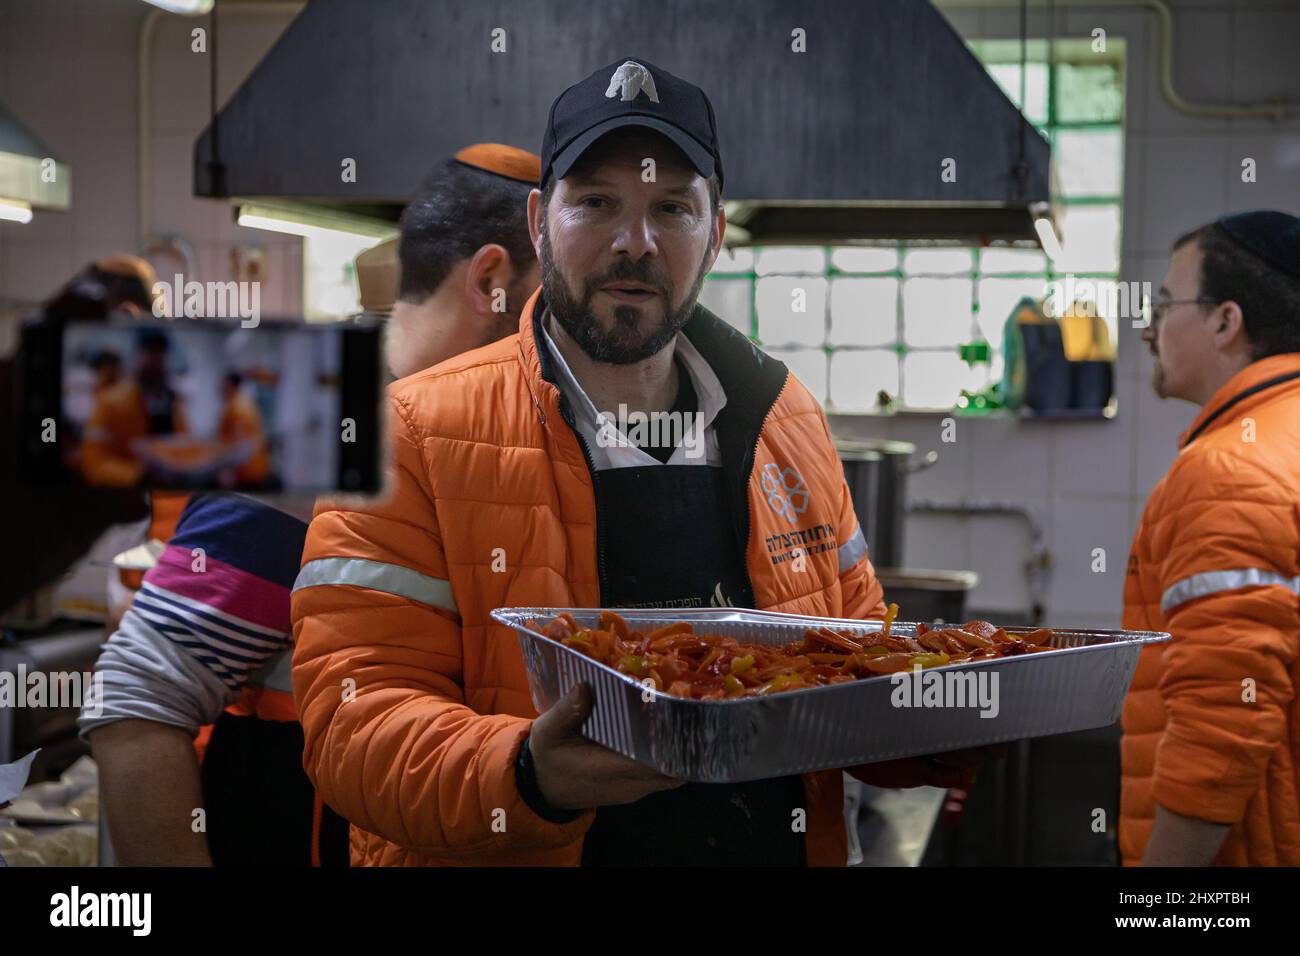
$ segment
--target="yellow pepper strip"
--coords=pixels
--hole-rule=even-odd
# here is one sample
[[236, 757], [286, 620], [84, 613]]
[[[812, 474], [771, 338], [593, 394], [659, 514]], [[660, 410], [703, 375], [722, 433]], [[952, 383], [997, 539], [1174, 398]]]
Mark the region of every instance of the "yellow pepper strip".
[[743, 692], [744, 686], [740, 680], [733, 674], [728, 674], [724, 679], [724, 689], [729, 694]]
[[616, 669], [622, 672], [638, 678], [645, 677], [647, 672], [647, 665], [644, 657], [633, 655], [629, 655], [622, 658], [618, 663]]
[[935, 653], [918, 653], [913, 655], [912, 660], [914, 664], [924, 668], [939, 666], [949, 663], [950, 659], [948, 654], [943, 652], [937, 652]]
[[743, 673], [752, 669], [755, 663], [753, 655], [747, 655], [743, 656], [732, 658], [730, 669], [732, 674], [736, 674]]
[[795, 678], [788, 674], [778, 674], [768, 683], [759, 688], [757, 692], [761, 694], [775, 693], [784, 690], [791, 684], [795, 682]]
[[885, 638], [889, 636], [891, 624], [896, 618], [899, 611], [899, 607], [895, 602], [888, 605], [884, 616], [882, 633]]

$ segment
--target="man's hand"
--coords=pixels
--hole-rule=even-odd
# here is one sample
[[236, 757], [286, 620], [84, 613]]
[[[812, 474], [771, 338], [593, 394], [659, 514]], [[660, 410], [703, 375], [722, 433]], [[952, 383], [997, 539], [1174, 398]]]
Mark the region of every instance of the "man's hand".
[[587, 684], [579, 684], [534, 721], [529, 738], [538, 788], [546, 802], [557, 809], [574, 810], [630, 803], [652, 793], [681, 786], [685, 781], [670, 778], [581, 736], [580, 729], [592, 710], [591, 691]]
[[882, 788], [906, 788], [922, 786], [945, 788], [968, 788], [986, 761], [1003, 757], [1006, 752], [1006, 744], [1001, 744], [938, 754], [905, 758], [845, 768], [845, 772], [866, 784]]

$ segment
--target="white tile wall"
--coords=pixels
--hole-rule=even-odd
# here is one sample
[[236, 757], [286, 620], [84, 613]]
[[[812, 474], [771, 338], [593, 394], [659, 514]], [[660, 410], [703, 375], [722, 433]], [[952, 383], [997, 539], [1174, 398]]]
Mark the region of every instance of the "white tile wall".
[[[72, 209], [66, 213], [38, 212], [27, 227], [0, 222], [0, 297], [33, 302], [43, 299], [85, 263], [106, 254], [137, 250], [138, 132], [137, 66], [140, 28], [150, 8], [139, 0], [0, 0], [0, 98], [72, 168]], [[229, 278], [230, 242], [261, 242], [267, 250], [266, 282], [262, 291], [264, 308], [285, 316], [301, 310], [301, 266], [293, 252], [301, 241], [235, 227], [227, 204], [192, 197], [192, 145], [209, 119], [209, 59], [190, 51], [190, 30], [207, 22], [171, 16], [159, 19], [152, 41], [151, 232], [176, 234], [196, 245], [201, 274], [186, 277], [200, 280]], [[246, 5], [228, 4], [223, 8], [217, 101], [224, 102], [271, 46], [290, 20], [288, 12], [256, 13]]]
[[980, 420], [958, 419], [958, 439], [970, 444], [972, 486], [998, 497], [1020, 499], [1028, 497], [1043, 498], [1050, 494], [1052, 485], [1053, 449], [1054, 428], [1047, 424], [1027, 425], [1014, 420], [1001, 418]]
[[[154, 39], [155, 56], [153, 62], [155, 77], [165, 78], [165, 82], [155, 82], [153, 100], [153, 121], [155, 130], [161, 133], [183, 132], [191, 135], [191, 142], [207, 124], [209, 113], [209, 81], [210, 63], [208, 54], [192, 52], [190, 36], [175, 25], [168, 24], [156, 32]], [[227, 38], [223, 34], [220, 39], [221, 50], [218, 71], [220, 76], [227, 61], [225, 42]]]
[[1284, 3], [1239, 3], [1233, 17], [1232, 30], [1223, 46], [1235, 68], [1229, 74], [1230, 85], [1229, 90], [1233, 98], [1246, 100], [1296, 98], [1296, 38], [1300, 36], [1300, 6], [1293, 1]]
[[150, 193], [154, 233], [176, 233], [200, 241], [218, 238], [223, 219], [229, 220], [230, 208], [226, 203], [193, 196], [193, 147], [198, 131], [158, 131], [153, 138], [152, 171]]
[[76, 260], [72, 243], [67, 241], [33, 240], [19, 241], [13, 238], [12, 229], [20, 228], [4, 222], [1, 226], [7, 233], [5, 264], [3, 283], [4, 297], [20, 301], [37, 302], [47, 297], [73, 274]]
[[[1141, 340], [1142, 327], [1134, 324], [1138, 319], [1121, 317], [1117, 322], [1116, 361], [1116, 377], [1132, 376], [1137, 372], [1141, 352], [1147, 348]], [[1160, 286], [1160, 280], [1167, 266], [1167, 258], [1143, 257], [1134, 256], [1127, 260], [1121, 271], [1121, 281], [1130, 281], [1150, 284], [1149, 295], [1154, 302]]]
[[1199, 410], [1195, 405], [1179, 400], [1157, 398], [1148, 385], [1152, 360], [1149, 355], [1144, 358], [1144, 371], [1139, 381], [1142, 387], [1138, 388], [1137, 429], [1138, 440], [1134, 494], [1144, 499], [1177, 455], [1178, 439], [1191, 423]]
[[1140, 250], [1146, 254], [1166, 254], [1171, 242], [1179, 235], [1221, 214], [1228, 196], [1228, 141], [1225, 130], [1207, 136], [1190, 133], [1153, 133], [1145, 135], [1146, 195], [1124, 197], [1129, 214], [1125, 217], [1129, 230], [1135, 230], [1141, 238]]
[[72, 167], [73, 183], [73, 213], [59, 216], [70, 221], [76, 237], [82, 239], [103, 235], [129, 238], [129, 243], [117, 252], [134, 250], [137, 228], [137, 207], [134, 201], [138, 186], [137, 142], [134, 132], [119, 129], [102, 131], [81, 131], [76, 138], [76, 152], [68, 161]]
[[[1294, 208], [1300, 193], [1300, 130], [1270, 132], [1258, 121], [1231, 132], [1227, 149], [1228, 167], [1226, 208], [1231, 211], [1265, 208]], [[1255, 182], [1244, 182], [1242, 161], [1246, 158], [1255, 159]], [[1300, 77], [1300, 70], [1291, 71]]]
[[[970, 518], [966, 523], [969, 531], [971, 560], [979, 575], [979, 582], [967, 601], [968, 606], [985, 610], [1002, 610], [1022, 613], [1031, 606], [1032, 600], [1025, 572], [1025, 562], [1032, 551], [1032, 537], [1028, 523], [1021, 517], [1010, 515], [983, 515]], [[1016, 503], [1030, 509], [1041, 523], [1049, 511], [1046, 497], [1018, 498]]]
[[938, 569], [971, 568], [974, 563], [970, 554], [970, 538], [969, 521], [955, 517], [927, 514], [913, 514], [907, 520], [904, 541], [904, 563], [908, 568]]
[[1128, 496], [1131, 482], [1130, 465], [1131, 437], [1134, 427], [1133, 400], [1131, 379], [1115, 383], [1122, 410], [1114, 420], [1072, 423], [1068, 426], [1051, 426], [1053, 490], [1057, 493]]
[[76, 85], [79, 123], [77, 129], [81, 131], [136, 135], [137, 50], [138, 29], [145, 9], [142, 4], [139, 16], [134, 10], [112, 13], [120, 5], [109, 2], [84, 5], [75, 20], [78, 33], [78, 54], [70, 72]]
[[[1102, 615], [1113, 621], [1109, 626], [1116, 627], [1121, 616], [1124, 578], [1132, 531], [1128, 497], [1102, 498], [1060, 494], [1053, 501], [1053, 523], [1049, 538], [1054, 561], [1047, 602], [1051, 623], [1063, 626], [1075, 623], [1082, 617]], [[1105, 572], [1093, 571], [1095, 549], [1104, 550]]]

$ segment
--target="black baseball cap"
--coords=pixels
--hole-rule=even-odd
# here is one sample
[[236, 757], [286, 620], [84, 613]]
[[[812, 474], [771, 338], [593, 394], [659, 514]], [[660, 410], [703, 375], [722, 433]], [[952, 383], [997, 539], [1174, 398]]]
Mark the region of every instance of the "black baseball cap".
[[702, 177], [717, 175], [720, 185], [723, 176], [713, 107], [702, 89], [642, 59], [623, 58], [596, 71], [564, 91], [552, 104], [541, 151], [541, 178], [538, 186], [543, 189], [552, 175], [562, 179], [577, 160], [598, 138], [613, 130], [628, 126], [641, 126], [662, 134], [679, 147]]

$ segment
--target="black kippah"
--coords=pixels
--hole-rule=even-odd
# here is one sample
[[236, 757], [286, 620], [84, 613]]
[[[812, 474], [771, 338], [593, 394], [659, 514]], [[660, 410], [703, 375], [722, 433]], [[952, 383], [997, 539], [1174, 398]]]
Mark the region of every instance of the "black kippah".
[[1280, 211], [1257, 210], [1222, 216], [1216, 221], [1217, 225], [1236, 243], [1277, 269], [1294, 278], [1300, 279], [1300, 218]]

